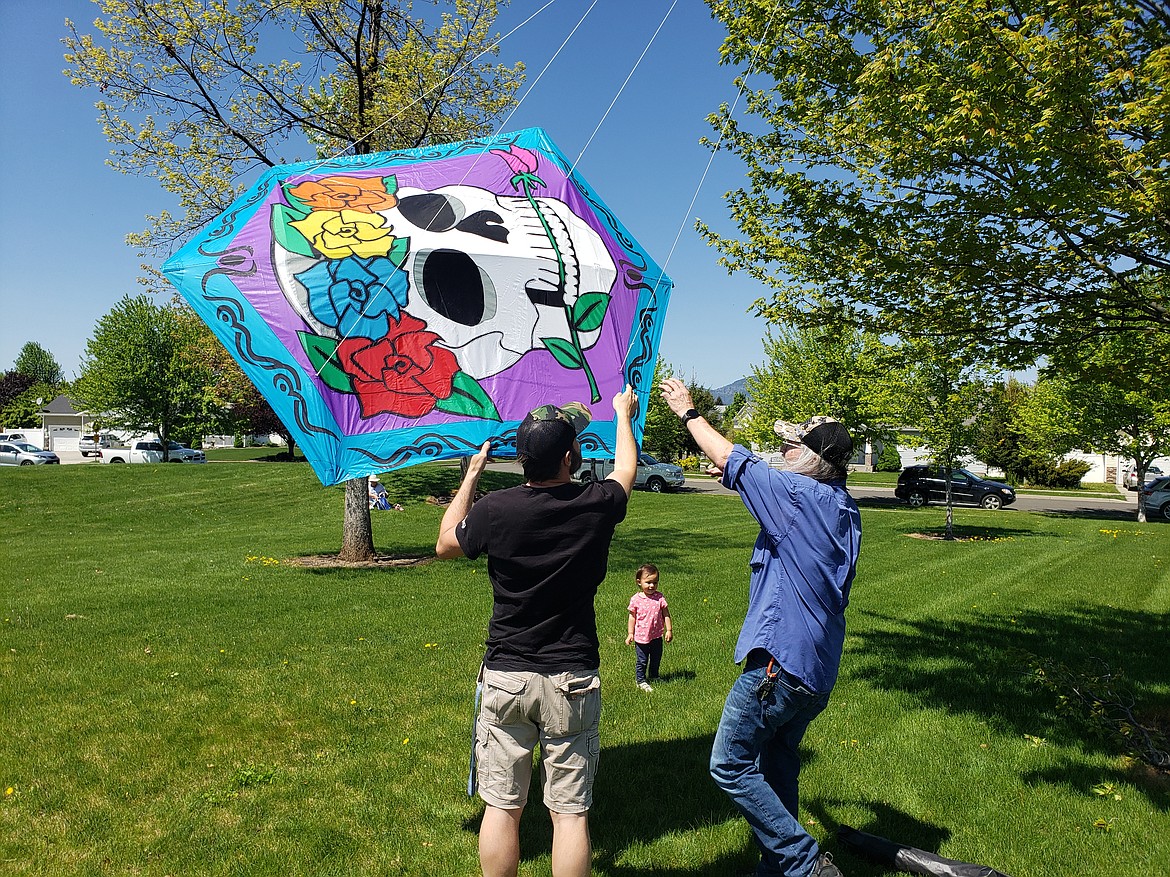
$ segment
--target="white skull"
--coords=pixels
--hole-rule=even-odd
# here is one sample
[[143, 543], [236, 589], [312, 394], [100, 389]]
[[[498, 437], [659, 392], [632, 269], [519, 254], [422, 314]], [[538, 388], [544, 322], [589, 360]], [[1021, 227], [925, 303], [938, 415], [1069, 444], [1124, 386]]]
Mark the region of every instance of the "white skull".
[[[407, 188], [398, 190], [399, 205], [383, 213], [393, 225], [395, 236], [410, 238], [410, 255], [404, 267], [409, 272], [410, 292], [406, 311], [427, 323], [455, 353], [463, 370], [478, 379], [503, 371], [530, 350], [542, 348], [541, 337], [570, 338], [566, 307], [571, 308], [581, 292], [610, 292], [617, 270], [599, 235], [558, 199], [536, 198], [540, 214], [526, 197], [501, 197], [477, 187], [452, 185], [431, 192]], [[583, 350], [595, 344], [600, 329], [578, 335]], [[557, 249], [564, 266], [563, 284], [559, 276]]]
[[[406, 311], [427, 324], [455, 354], [463, 371], [478, 380], [505, 370], [531, 350], [542, 348], [541, 337], [570, 338], [567, 311], [583, 292], [610, 292], [618, 272], [599, 235], [558, 199], [536, 198], [539, 214], [527, 197], [501, 197], [478, 187], [454, 185], [431, 191], [408, 188], [399, 189], [397, 207], [382, 212], [396, 237], [409, 237], [410, 252], [404, 265], [410, 288]], [[339, 331], [320, 322], [310, 313], [307, 290], [295, 277], [321, 261], [293, 253], [274, 243], [274, 260], [278, 281], [287, 300], [314, 331], [324, 337], [341, 338]], [[582, 350], [595, 344], [600, 329], [578, 335]], [[565, 268], [561, 282], [557, 251]]]

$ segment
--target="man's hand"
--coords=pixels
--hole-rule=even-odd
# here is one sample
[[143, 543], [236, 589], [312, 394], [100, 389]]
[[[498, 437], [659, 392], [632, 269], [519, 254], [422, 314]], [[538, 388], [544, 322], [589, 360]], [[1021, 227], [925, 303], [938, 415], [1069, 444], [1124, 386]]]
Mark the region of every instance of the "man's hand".
[[470, 458], [467, 473], [467, 478], [473, 478], [478, 480], [485, 468], [487, 463], [491, 446], [490, 441], [485, 441], [477, 453]]
[[691, 395], [685, 384], [677, 378], [667, 378], [661, 382], [660, 387], [663, 398], [671, 409], [677, 416], [681, 417], [690, 409], [694, 407]]
[[638, 402], [636, 394], [634, 393], [631, 385], [627, 384], [624, 390], [613, 397], [612, 404], [616, 416], [623, 417], [628, 420], [632, 420], [637, 411]]
[[436, 555], [440, 558], [448, 558], [462, 556], [463, 552], [455, 534], [456, 528], [467, 515], [471, 508], [479, 478], [485, 469], [490, 449], [490, 441], [485, 441], [477, 453], [470, 458], [466, 474], [455, 496], [445, 511], [440, 524], [438, 539], [436, 543]]
[[[733, 446], [729, 440], [715, 429], [704, 417], [689, 419], [685, 427], [699, 448], [713, 462], [713, 467], [708, 469], [708, 474], [718, 474], [722, 477], [722, 472]], [[676, 378], [667, 378], [660, 383], [661, 395], [672, 411], [681, 418], [690, 409], [694, 408], [693, 400], [690, 392], [682, 381]]]

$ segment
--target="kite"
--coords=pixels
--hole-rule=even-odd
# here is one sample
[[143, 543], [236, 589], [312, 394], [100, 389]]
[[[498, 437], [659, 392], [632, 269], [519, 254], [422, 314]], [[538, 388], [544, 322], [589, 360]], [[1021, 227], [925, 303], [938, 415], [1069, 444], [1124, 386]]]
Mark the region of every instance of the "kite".
[[[274, 167], [163, 265], [163, 273], [218, 337], [291, 432], [324, 485], [428, 461], [468, 456], [489, 440], [495, 457], [515, 456], [515, 426], [532, 408], [547, 402], [583, 401], [591, 407], [594, 421], [580, 439], [585, 459], [613, 457], [616, 431], [611, 399], [629, 383], [644, 401], [649, 394], [672, 283], [539, 127], [439, 146]], [[644, 403], [634, 424], [640, 443], [646, 413]]]

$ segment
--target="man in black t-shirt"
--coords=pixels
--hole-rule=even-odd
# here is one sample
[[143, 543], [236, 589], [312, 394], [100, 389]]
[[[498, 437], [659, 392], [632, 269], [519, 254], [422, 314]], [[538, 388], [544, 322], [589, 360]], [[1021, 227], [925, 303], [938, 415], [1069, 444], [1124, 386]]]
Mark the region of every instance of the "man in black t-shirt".
[[600, 712], [599, 648], [593, 600], [605, 574], [614, 527], [624, 518], [636, 471], [637, 449], [630, 424], [638, 401], [629, 386], [612, 400], [616, 418], [615, 468], [605, 481], [576, 484], [569, 477], [582, 461], [577, 435], [589, 424], [589, 410], [579, 403], [540, 406], [523, 419], [517, 429], [517, 453], [527, 481], [524, 485], [490, 493], [472, 506], [477, 484], [486, 463], [490, 442], [471, 458], [466, 477], [441, 522], [436, 552], [440, 558], [487, 556], [494, 601], [483, 671], [483, 705], [475, 730], [480, 794], [486, 806], [479, 839], [480, 864], [485, 877], [514, 877], [519, 864], [519, 823], [528, 796], [533, 750], [540, 743], [544, 799], [553, 821], [552, 868], [554, 877], [583, 877], [590, 872], [591, 848], [587, 819], [600, 747], [598, 731]]

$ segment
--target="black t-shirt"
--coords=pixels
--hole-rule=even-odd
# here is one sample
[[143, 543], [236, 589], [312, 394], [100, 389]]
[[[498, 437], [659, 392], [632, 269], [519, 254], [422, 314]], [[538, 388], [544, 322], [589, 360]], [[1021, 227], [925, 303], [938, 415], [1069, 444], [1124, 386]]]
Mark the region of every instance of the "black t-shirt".
[[608, 555], [614, 529], [625, 516], [628, 498], [621, 485], [609, 479], [582, 485], [570, 483], [547, 488], [521, 486], [493, 492], [475, 503], [465, 520], [456, 528], [456, 537], [465, 555], [471, 559], [486, 553], [494, 600], [484, 664], [490, 669], [549, 673], [596, 669], [599, 665], [599, 648], [593, 600], [607, 570]]

